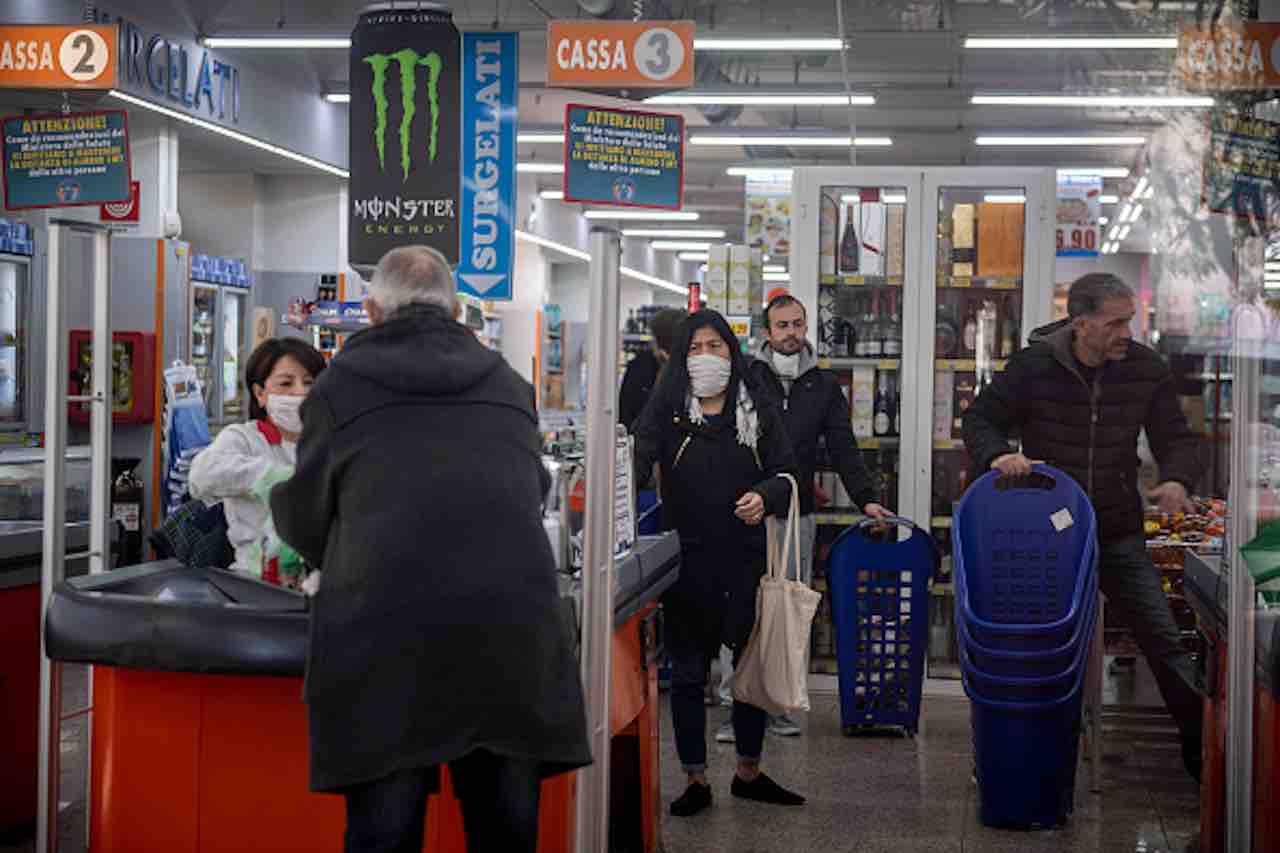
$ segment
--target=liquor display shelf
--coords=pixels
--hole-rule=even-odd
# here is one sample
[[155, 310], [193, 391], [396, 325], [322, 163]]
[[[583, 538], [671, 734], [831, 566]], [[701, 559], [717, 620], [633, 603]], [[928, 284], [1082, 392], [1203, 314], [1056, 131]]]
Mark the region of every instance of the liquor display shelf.
[[945, 438], [935, 438], [933, 441], [933, 448], [936, 450], [959, 450], [964, 449], [964, 444], [963, 439], [957, 438], [943, 439]]
[[939, 273], [937, 287], [947, 289], [976, 289], [999, 290], [1020, 290], [1023, 280], [1019, 277], [987, 277], [949, 276], [944, 273]]
[[881, 370], [899, 370], [901, 365], [901, 359], [860, 358], [856, 357], [823, 357], [818, 359], [819, 367], [825, 369], [836, 369], [851, 368], [861, 366], [869, 366]]
[[903, 285], [903, 276], [865, 276], [864, 275], [822, 275], [819, 282], [824, 285], [857, 286], [888, 287], [899, 287]]
[[933, 516], [931, 519], [931, 528], [940, 529], [950, 528], [952, 525], [952, 516]]
[[[977, 368], [977, 363], [975, 359], [962, 359], [938, 358], [935, 364], [935, 368], [940, 371], [951, 371], [963, 373], [975, 372]], [[1006, 367], [1008, 362], [1004, 359], [992, 361], [992, 368], [996, 371], [1003, 371]]]

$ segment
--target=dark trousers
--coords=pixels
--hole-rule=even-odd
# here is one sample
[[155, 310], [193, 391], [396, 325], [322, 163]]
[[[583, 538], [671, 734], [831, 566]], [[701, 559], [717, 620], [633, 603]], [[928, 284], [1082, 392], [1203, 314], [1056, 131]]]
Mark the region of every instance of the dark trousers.
[[1134, 536], [1102, 544], [1100, 549], [1099, 580], [1101, 590], [1106, 597], [1107, 612], [1131, 631], [1153, 672], [1167, 708], [1176, 721], [1184, 738], [1200, 739], [1203, 716], [1202, 699], [1195, 687], [1195, 668], [1191, 656], [1180, 646], [1178, 629], [1162, 586], [1159, 573], [1149, 557], [1142, 536]]
[[[727, 639], [734, 650], [735, 666], [749, 636], [725, 638], [723, 628], [725, 621], [724, 606], [703, 608], [688, 605], [677, 598], [669, 596], [664, 602], [665, 645], [671, 662], [671, 713], [678, 755], [685, 772], [704, 773], [707, 764], [705, 691], [710, 663], [717, 658], [721, 644]], [[738, 758], [757, 763], [761, 757], [767, 720], [765, 711], [757, 707], [734, 701], [732, 714]]]
[[[460, 801], [469, 853], [536, 853], [540, 783], [537, 762], [508, 759], [481, 749], [449, 764], [454, 791]], [[424, 842], [427, 796], [438, 788], [438, 767], [398, 771], [387, 777], [346, 790], [347, 826], [344, 853], [422, 853]]]

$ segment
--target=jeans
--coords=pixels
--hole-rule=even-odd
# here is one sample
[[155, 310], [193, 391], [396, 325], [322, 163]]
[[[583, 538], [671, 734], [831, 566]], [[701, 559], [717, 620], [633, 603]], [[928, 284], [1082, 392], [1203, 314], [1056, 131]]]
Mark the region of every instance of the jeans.
[[[713, 613], [714, 608], [701, 609], [683, 604], [670, 597], [664, 604], [665, 616], [666, 646], [671, 662], [671, 711], [678, 755], [686, 773], [703, 773], [707, 765], [705, 690], [710, 662], [716, 657], [722, 642], [722, 614]], [[767, 714], [760, 708], [734, 701], [732, 715], [738, 756], [741, 761], [757, 763], [762, 753]], [[735, 639], [734, 664], [745, 649], [747, 637]]]
[[1184, 739], [1200, 739], [1203, 714], [1202, 698], [1195, 687], [1195, 668], [1190, 655], [1179, 644], [1179, 632], [1161, 584], [1160, 576], [1147, 553], [1143, 536], [1134, 536], [1100, 544], [1099, 584], [1106, 599], [1107, 611], [1131, 631], [1152, 670], [1168, 710], [1174, 718]]
[[[536, 853], [537, 846], [540, 781], [537, 762], [501, 757], [482, 749], [448, 764], [455, 793], [460, 801], [469, 853]], [[398, 771], [384, 778], [346, 790], [347, 822], [344, 853], [419, 853], [423, 850], [427, 797], [439, 787], [437, 766]]]

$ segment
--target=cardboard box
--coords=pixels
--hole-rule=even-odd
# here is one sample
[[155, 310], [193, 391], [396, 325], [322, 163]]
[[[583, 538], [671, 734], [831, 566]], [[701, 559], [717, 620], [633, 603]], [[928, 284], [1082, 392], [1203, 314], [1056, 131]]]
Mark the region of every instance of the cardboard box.
[[891, 277], [901, 276], [905, 275], [905, 220], [906, 204], [889, 204], [887, 206], [885, 244], [885, 275]]
[[709, 251], [708, 267], [704, 280], [702, 296], [707, 308], [723, 313], [727, 311], [729, 269], [729, 244], [713, 244]]
[[751, 248], [745, 245], [734, 245], [730, 247], [729, 262], [729, 279], [727, 313], [736, 316], [751, 316]]
[[952, 275], [956, 277], [973, 277], [976, 258], [976, 206], [972, 204], [956, 204], [952, 213]]
[[933, 409], [933, 438], [941, 440], [952, 438], [953, 420], [953, 402], [955, 374], [950, 371], [938, 371], [935, 378]]

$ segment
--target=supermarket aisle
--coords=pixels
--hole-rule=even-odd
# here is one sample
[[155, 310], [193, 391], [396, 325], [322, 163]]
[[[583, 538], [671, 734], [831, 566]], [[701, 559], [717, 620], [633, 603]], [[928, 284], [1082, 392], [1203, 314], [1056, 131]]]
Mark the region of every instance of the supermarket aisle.
[[[727, 795], [734, 759], [733, 746], [710, 743], [715, 804], [709, 813], [690, 819], [664, 819], [666, 853], [787, 853], [824, 850], [883, 853], [1192, 853], [1198, 828], [1198, 790], [1183, 772], [1171, 721], [1141, 711], [1137, 703], [1109, 714], [1103, 794], [1094, 797], [1078, 787], [1076, 813], [1067, 828], [1053, 832], [1026, 833], [991, 830], [980, 825], [976, 816], [976, 787], [972, 784], [967, 700], [947, 698], [928, 698], [918, 739], [846, 739], [840, 734], [836, 697], [817, 695], [800, 739], [767, 738], [766, 771], [808, 796], [810, 802], [802, 809], [786, 810], [736, 800]], [[664, 803], [684, 787], [668, 722], [664, 718]], [[726, 718], [728, 710], [710, 709], [713, 728]]]

